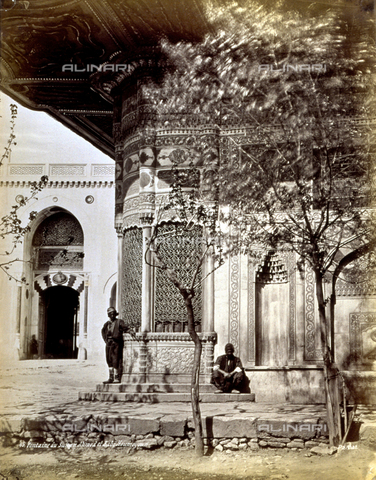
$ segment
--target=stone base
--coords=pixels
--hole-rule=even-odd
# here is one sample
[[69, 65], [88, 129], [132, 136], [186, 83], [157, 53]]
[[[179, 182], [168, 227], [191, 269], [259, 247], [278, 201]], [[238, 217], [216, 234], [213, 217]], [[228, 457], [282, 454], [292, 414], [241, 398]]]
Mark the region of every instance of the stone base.
[[[96, 392], [127, 393], [191, 393], [191, 387], [190, 383], [177, 383], [173, 384], [155, 383], [137, 383], [105, 384], [101, 383], [96, 386]], [[217, 390], [212, 384], [200, 384], [199, 389], [200, 393], [210, 393], [214, 394]]]
[[250, 380], [250, 385], [251, 391], [256, 394], [257, 402], [266, 403], [315, 404], [321, 404], [325, 403], [325, 391], [324, 378], [322, 368], [313, 366], [311, 367], [285, 367], [281, 368], [265, 367], [255, 367], [251, 369], [246, 369], [246, 374]]
[[[132, 384], [137, 385], [146, 383], [147, 384], [154, 384], [163, 385], [166, 389], [170, 386], [185, 384], [190, 384], [191, 380], [191, 374], [172, 374], [152, 373], [148, 372], [143, 376], [140, 374], [130, 374], [124, 373], [122, 376], [122, 384]], [[210, 384], [210, 377], [204, 375], [200, 375], [200, 385], [206, 384]]]
[[[194, 354], [194, 344], [188, 333], [181, 332], [161, 333], [150, 332], [143, 334], [140, 333], [136, 334], [136, 340], [127, 335], [124, 336], [124, 354], [123, 381], [132, 382], [136, 378], [142, 377], [142, 383], [149, 382], [163, 381], [163, 383], [176, 383], [189, 383], [193, 366]], [[202, 344], [202, 350], [200, 368], [200, 379], [207, 383], [210, 381], [210, 377], [213, 365], [213, 359], [214, 345], [216, 341], [216, 332], [210, 333], [199, 333]]]
[[351, 403], [360, 404], [376, 405], [376, 371], [358, 371], [342, 371], [341, 373], [344, 378], [346, 385], [348, 401]]
[[[109, 446], [140, 448], [184, 446], [194, 446], [194, 424], [189, 406], [179, 412], [163, 413], [163, 406], [143, 406], [135, 410], [131, 408], [126, 412], [122, 412], [120, 406], [108, 405], [102, 409], [96, 404], [97, 412], [88, 406], [84, 414], [72, 411], [72, 405], [67, 406], [71, 413], [50, 413], [34, 415], [0, 418], [0, 442], [31, 449], [35, 443], [39, 454], [42, 447], [50, 448], [53, 443], [63, 447], [65, 443], [70, 445], [87, 446], [86, 442], [90, 442], [92, 446], [99, 446], [105, 443]], [[243, 402], [242, 407], [235, 412], [236, 407], [209, 406], [202, 413], [203, 436], [206, 440], [205, 445], [220, 446], [217, 450], [239, 450], [248, 449], [252, 451], [262, 448], [293, 448], [297, 449], [317, 447], [328, 441], [328, 434], [324, 416], [325, 412], [323, 408], [301, 406], [297, 411], [287, 408], [283, 405], [278, 406], [279, 413], [272, 415], [268, 409], [263, 408], [259, 411], [254, 403], [252, 409]], [[175, 405], [175, 410], [179, 410], [179, 406]], [[230, 415], [225, 414], [230, 409]]]
[[[79, 392], [79, 400], [89, 401], [120, 402], [153, 403], [176, 402], [191, 402], [191, 397], [190, 393], [137, 393], [105, 392]], [[200, 393], [200, 403], [214, 403], [237, 402], [255, 402], [255, 394], [231, 394]]]

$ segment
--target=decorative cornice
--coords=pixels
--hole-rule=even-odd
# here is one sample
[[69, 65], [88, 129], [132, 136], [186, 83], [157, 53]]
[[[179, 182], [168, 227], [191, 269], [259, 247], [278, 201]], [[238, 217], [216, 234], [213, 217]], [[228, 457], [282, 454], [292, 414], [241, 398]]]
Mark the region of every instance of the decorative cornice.
[[[114, 188], [115, 184], [113, 181], [49, 181], [45, 187], [46, 188], [94, 188]], [[34, 182], [30, 181], [0, 181], [0, 187], [17, 187], [30, 188]]]
[[[136, 336], [137, 341], [154, 341], [176, 342], [193, 342], [189, 334], [185, 332], [183, 333], [179, 332], [169, 333], [165, 333], [150, 332], [146, 333], [137, 333]], [[197, 333], [202, 343], [209, 342], [215, 343], [217, 340], [217, 332], [210, 332], [208, 333]]]

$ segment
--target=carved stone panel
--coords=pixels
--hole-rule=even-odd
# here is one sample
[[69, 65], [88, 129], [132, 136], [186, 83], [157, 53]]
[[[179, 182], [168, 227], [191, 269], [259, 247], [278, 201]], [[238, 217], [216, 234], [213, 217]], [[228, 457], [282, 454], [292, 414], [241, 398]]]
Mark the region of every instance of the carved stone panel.
[[288, 362], [293, 362], [296, 357], [296, 286], [295, 257], [292, 252], [278, 252], [278, 254], [271, 256], [266, 255], [264, 261], [257, 266], [253, 260], [249, 259], [248, 266], [248, 336], [247, 362], [251, 365], [256, 365], [257, 350], [261, 351], [264, 345], [256, 345], [256, 338], [257, 324], [261, 321], [260, 312], [256, 312], [257, 301], [256, 301], [257, 287], [268, 286], [277, 285], [274, 287], [277, 291], [279, 284], [288, 283], [288, 298], [286, 308], [287, 322], [285, 339], [286, 345], [284, 346]]
[[[193, 365], [194, 353], [194, 344], [191, 340], [189, 334], [179, 333], [149, 333], [145, 339], [146, 353], [146, 369], [148, 374], [191, 374]], [[126, 334], [124, 361], [124, 372], [130, 374], [136, 374], [140, 373], [140, 361], [141, 351], [144, 346], [142, 338], [138, 337], [138, 341], [132, 341]], [[215, 336], [202, 336], [202, 352], [200, 368], [201, 374], [208, 373], [208, 365], [212, 366], [213, 345], [216, 340]]]
[[234, 345], [235, 351], [239, 351], [239, 333], [240, 313], [239, 309], [240, 305], [240, 260], [239, 255], [233, 255], [230, 257], [229, 266], [230, 270], [229, 275], [230, 287], [229, 310], [229, 332], [230, 342]]
[[350, 314], [350, 354], [353, 361], [364, 365], [376, 362], [376, 312], [359, 312]]
[[322, 351], [317, 336], [319, 329], [318, 319], [316, 318], [315, 311], [315, 294], [314, 273], [312, 269], [307, 266], [305, 278], [305, 352], [304, 359], [310, 361], [315, 361], [322, 360]]

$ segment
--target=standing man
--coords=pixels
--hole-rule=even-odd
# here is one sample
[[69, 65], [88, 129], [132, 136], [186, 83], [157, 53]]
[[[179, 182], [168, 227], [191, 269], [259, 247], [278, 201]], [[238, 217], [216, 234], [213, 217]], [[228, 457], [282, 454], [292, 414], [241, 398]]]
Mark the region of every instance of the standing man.
[[33, 359], [37, 359], [38, 357], [38, 342], [35, 335], [32, 335], [32, 337], [30, 343], [30, 358]]
[[102, 383], [121, 383], [122, 370], [123, 366], [123, 350], [124, 346], [123, 333], [130, 333], [134, 336], [134, 331], [127, 326], [123, 320], [117, 318], [118, 313], [114, 307], [108, 307], [107, 312], [109, 319], [104, 325], [101, 332], [102, 333], [102, 337], [106, 344], [106, 359], [109, 369], [109, 379]]
[[234, 356], [234, 346], [229, 342], [225, 347], [225, 354], [218, 357], [213, 367], [211, 382], [214, 385], [220, 390], [214, 393], [240, 393], [241, 384], [245, 378], [245, 376], [240, 358]]

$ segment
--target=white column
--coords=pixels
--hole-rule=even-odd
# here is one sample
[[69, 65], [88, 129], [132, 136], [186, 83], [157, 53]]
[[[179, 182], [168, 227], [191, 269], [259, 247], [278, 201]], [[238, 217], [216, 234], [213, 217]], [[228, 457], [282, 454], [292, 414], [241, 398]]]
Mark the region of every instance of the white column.
[[147, 243], [151, 235], [151, 225], [143, 225], [143, 245], [142, 268], [142, 304], [141, 327], [141, 332], [144, 333], [151, 331], [152, 307], [152, 297], [151, 293], [152, 279], [152, 274], [151, 257], [150, 250], [148, 250], [148, 245]]
[[117, 310], [120, 314], [120, 318], [123, 318], [123, 312], [121, 311], [122, 307], [122, 286], [123, 274], [124, 274], [122, 266], [123, 266], [123, 235], [121, 227], [117, 228], [116, 227], [118, 239], [118, 259], [117, 257], [118, 265], [117, 285], [116, 300], [116, 306]]
[[202, 331], [210, 333], [214, 331], [214, 269], [214, 263], [212, 255], [208, 254], [205, 259], [202, 273], [204, 277], [206, 277], [203, 283], [203, 306]]

